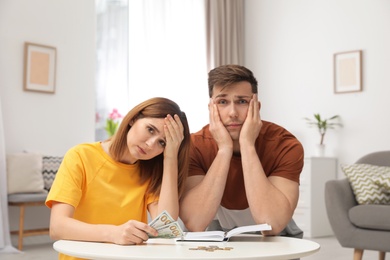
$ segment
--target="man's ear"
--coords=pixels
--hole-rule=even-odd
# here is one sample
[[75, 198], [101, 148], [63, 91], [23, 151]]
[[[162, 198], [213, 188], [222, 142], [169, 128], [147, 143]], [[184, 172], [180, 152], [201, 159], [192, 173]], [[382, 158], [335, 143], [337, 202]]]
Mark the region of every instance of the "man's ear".
[[261, 102], [259, 101], [258, 100], [259, 110], [260, 112], [261, 106]]

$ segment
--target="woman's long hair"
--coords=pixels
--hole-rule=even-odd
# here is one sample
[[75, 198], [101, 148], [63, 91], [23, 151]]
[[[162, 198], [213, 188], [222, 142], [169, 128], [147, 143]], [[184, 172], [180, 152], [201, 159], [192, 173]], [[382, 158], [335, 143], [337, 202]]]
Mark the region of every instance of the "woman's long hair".
[[[118, 161], [127, 148], [127, 134], [131, 127], [130, 123], [142, 118], [165, 118], [169, 113], [172, 117], [176, 114], [179, 116], [184, 128], [184, 138], [180, 146], [178, 153], [178, 189], [179, 197], [182, 195], [186, 178], [188, 173], [189, 163], [190, 133], [187, 119], [185, 113], [181, 111], [179, 106], [173, 101], [166, 98], [156, 97], [145, 101], [139, 104], [129, 111], [122, 121], [116, 133], [111, 139], [111, 144], [109, 150], [113, 158]], [[160, 193], [163, 173], [163, 152], [162, 154], [148, 160], [140, 160], [140, 171], [141, 183], [144, 183], [150, 179], [150, 184], [148, 189], [148, 193], [152, 193], [157, 195]]]

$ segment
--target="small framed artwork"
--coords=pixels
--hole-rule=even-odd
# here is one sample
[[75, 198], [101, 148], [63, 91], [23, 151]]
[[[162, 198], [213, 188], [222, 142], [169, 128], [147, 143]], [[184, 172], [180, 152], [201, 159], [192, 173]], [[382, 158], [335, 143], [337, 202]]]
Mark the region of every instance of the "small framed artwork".
[[49, 46], [31, 43], [26, 42], [24, 48], [24, 91], [34, 91], [48, 93], [55, 93], [55, 84], [56, 62], [56, 48]]
[[357, 50], [355, 51], [343, 52], [334, 54], [334, 93], [341, 93], [358, 92], [362, 91], [362, 50]]

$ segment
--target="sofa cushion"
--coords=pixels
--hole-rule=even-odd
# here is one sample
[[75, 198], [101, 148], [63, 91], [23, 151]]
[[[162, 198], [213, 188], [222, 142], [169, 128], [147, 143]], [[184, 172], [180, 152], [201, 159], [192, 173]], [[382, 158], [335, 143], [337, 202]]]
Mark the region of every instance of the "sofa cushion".
[[8, 154], [6, 163], [7, 173], [7, 182], [8, 194], [21, 193], [25, 193], [44, 192], [44, 184], [42, 176], [42, 155], [33, 153], [18, 153], [16, 154]]
[[359, 204], [390, 204], [390, 193], [385, 191], [382, 187], [378, 185], [379, 181], [378, 176], [390, 176], [390, 167], [373, 165], [369, 164], [353, 164], [351, 165], [341, 165], [342, 169], [346, 175], [351, 185], [353, 191], [355, 195], [356, 199]]
[[43, 156], [42, 161], [42, 174], [44, 182], [44, 186], [45, 190], [49, 191], [51, 187], [54, 180], [56, 174], [63, 159], [63, 157], [59, 156]]
[[45, 201], [47, 197], [48, 193], [45, 191], [46, 192], [38, 193], [27, 193], [9, 194], [8, 197], [8, 202], [18, 203], [23, 202], [38, 202]]
[[380, 230], [386, 230], [390, 231], [390, 223], [389, 219], [390, 213], [390, 207], [386, 205], [376, 205], [370, 204], [372, 205], [359, 205], [351, 208], [348, 213], [350, 219], [353, 224], [361, 228]]

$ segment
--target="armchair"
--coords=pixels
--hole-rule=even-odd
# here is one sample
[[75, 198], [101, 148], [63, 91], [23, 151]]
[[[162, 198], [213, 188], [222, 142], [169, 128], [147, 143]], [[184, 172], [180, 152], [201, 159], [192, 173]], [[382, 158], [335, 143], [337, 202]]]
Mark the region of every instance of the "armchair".
[[[390, 252], [390, 224], [389, 220], [390, 212], [390, 205], [370, 204], [358, 204], [351, 185], [347, 177], [343, 179], [333, 180], [328, 181], [325, 185], [325, 204], [330, 224], [338, 241], [342, 247], [354, 248], [354, 260], [362, 260], [364, 250], [375, 250], [379, 251], [379, 260], [385, 260], [385, 252]], [[390, 166], [390, 151], [381, 151], [368, 154], [356, 161], [356, 164], [368, 164], [382, 166]]]

